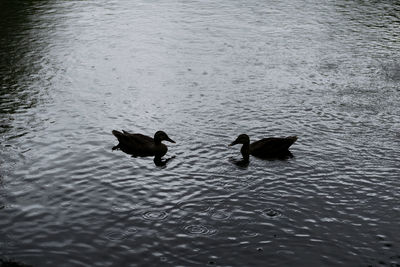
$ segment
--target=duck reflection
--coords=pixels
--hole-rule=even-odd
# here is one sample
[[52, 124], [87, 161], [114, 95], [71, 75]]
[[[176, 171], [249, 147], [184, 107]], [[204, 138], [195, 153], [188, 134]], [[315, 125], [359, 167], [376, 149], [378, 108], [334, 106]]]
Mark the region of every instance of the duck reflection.
[[249, 166], [249, 161], [247, 161], [243, 159], [239, 160], [232, 158], [230, 158], [229, 161], [233, 164], [240, 168], [245, 169]]
[[167, 163], [171, 160], [175, 158], [175, 156], [171, 156], [173, 157], [170, 157], [166, 159], [163, 160], [163, 159], [156, 157], [154, 157], [153, 161], [155, 165], [159, 167], [163, 167], [166, 166]]
[[293, 157], [293, 154], [288, 150], [291, 145], [296, 142], [298, 136], [292, 136], [280, 138], [276, 137], [266, 138], [259, 140], [250, 144], [250, 140], [249, 136], [245, 134], [240, 134], [236, 140], [232, 142], [229, 146], [233, 146], [237, 144], [242, 144], [241, 153], [243, 157], [243, 160], [235, 162], [235, 164], [241, 167], [248, 165], [249, 161], [249, 156], [252, 155], [259, 158], [271, 160], [276, 160], [274, 159], [283, 160], [288, 159]]
[[166, 141], [173, 143], [175, 143], [165, 132], [161, 131], [157, 131], [154, 136], [154, 138], [142, 134], [134, 133], [130, 133], [124, 130], [121, 132], [113, 129], [112, 133], [119, 141], [118, 145], [114, 146], [112, 150], [120, 149], [122, 151], [135, 157], [141, 157], [154, 156], [154, 162], [156, 166], [165, 166], [167, 162], [174, 158], [174, 156], [164, 160], [161, 158], [167, 153], [168, 149], [166, 145], [161, 142]]

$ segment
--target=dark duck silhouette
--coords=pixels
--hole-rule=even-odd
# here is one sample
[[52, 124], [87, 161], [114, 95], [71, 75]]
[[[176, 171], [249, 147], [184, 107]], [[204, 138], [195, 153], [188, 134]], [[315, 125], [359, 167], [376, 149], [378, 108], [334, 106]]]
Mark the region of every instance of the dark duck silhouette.
[[232, 142], [229, 146], [232, 146], [238, 144], [242, 144], [241, 153], [243, 157], [243, 162], [249, 162], [249, 154], [259, 158], [268, 159], [282, 159], [290, 157], [294, 157], [293, 156], [288, 149], [298, 138], [296, 136], [292, 136], [280, 138], [274, 137], [269, 138], [265, 138], [250, 144], [250, 140], [249, 136], [245, 134], [240, 134], [236, 140]]
[[112, 134], [119, 140], [119, 144], [113, 147], [112, 150], [119, 149], [128, 154], [132, 155], [134, 157], [141, 157], [154, 156], [154, 163], [157, 165], [164, 165], [169, 159], [163, 162], [161, 158], [167, 153], [168, 149], [166, 145], [161, 142], [163, 141], [167, 141], [172, 143], [176, 142], [170, 139], [166, 133], [162, 131], [157, 131], [154, 136], [154, 138], [141, 134], [135, 133], [130, 133], [124, 130], [121, 132], [113, 129]]

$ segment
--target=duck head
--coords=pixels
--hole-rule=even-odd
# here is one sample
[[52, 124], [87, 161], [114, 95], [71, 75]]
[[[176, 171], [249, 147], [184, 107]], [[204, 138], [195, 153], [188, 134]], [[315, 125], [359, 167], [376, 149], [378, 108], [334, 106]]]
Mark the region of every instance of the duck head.
[[232, 142], [229, 146], [232, 146], [238, 144], [248, 145], [250, 142], [249, 136], [245, 134], [242, 134], [238, 136], [236, 140]]
[[161, 131], [157, 131], [154, 136], [154, 139], [155, 143], [161, 143], [161, 141], [167, 141], [173, 143], [175, 143], [175, 141], [174, 141], [168, 137], [168, 136], [165, 132]]
[[243, 161], [244, 163], [248, 163], [249, 162], [250, 148], [250, 140], [249, 136], [245, 134], [242, 134], [238, 136], [236, 140], [232, 142], [229, 146], [232, 146], [238, 144], [242, 144], [241, 153], [243, 157]]

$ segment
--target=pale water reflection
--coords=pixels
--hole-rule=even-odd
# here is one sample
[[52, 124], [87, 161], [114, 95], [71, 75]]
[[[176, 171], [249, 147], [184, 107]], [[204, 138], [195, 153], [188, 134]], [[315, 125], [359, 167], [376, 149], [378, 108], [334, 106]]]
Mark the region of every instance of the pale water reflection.
[[[398, 266], [400, 261], [399, 245], [400, 198], [399, 194], [400, 116], [400, 4], [396, 1], [339, 1], [319, 3], [312, 1], [43, 1], [6, 1], [0, 3], [0, 259], [12, 259], [36, 266], [280, 266], [290, 265], [303, 266]], [[169, 147], [167, 158], [173, 158], [162, 168], [155, 166], [152, 158], [135, 158], [111, 150], [116, 141], [111, 132], [114, 128], [149, 134], [161, 129], [168, 133], [177, 143]], [[246, 166], [239, 167], [231, 162], [241, 159], [239, 150], [226, 147], [242, 132], [257, 140], [264, 137], [297, 135], [299, 139], [291, 148], [294, 157], [283, 160], [262, 160], [252, 157]]]

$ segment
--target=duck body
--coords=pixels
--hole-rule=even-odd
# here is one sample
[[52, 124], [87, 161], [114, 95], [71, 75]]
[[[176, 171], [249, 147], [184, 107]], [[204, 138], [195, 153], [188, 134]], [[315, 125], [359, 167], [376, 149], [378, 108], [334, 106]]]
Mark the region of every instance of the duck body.
[[240, 134], [236, 140], [232, 142], [229, 146], [232, 146], [238, 144], [243, 144], [241, 149], [241, 153], [245, 161], [249, 161], [249, 155], [252, 155], [256, 157], [268, 159], [269, 158], [282, 158], [292, 155], [288, 149], [298, 139], [297, 136], [281, 137], [274, 137], [266, 138], [250, 143], [250, 139], [248, 135], [244, 134]]
[[175, 143], [172, 139], [169, 138], [167, 134], [162, 131], [155, 132], [154, 138], [142, 134], [136, 133], [130, 133], [126, 131], [121, 132], [113, 129], [112, 134], [118, 139], [119, 143], [118, 145], [113, 147], [113, 150], [118, 149], [122, 150], [122, 151], [135, 157], [139, 157], [154, 156], [159, 159], [165, 155], [168, 150], [167, 146], [160, 142], [164, 140]]

